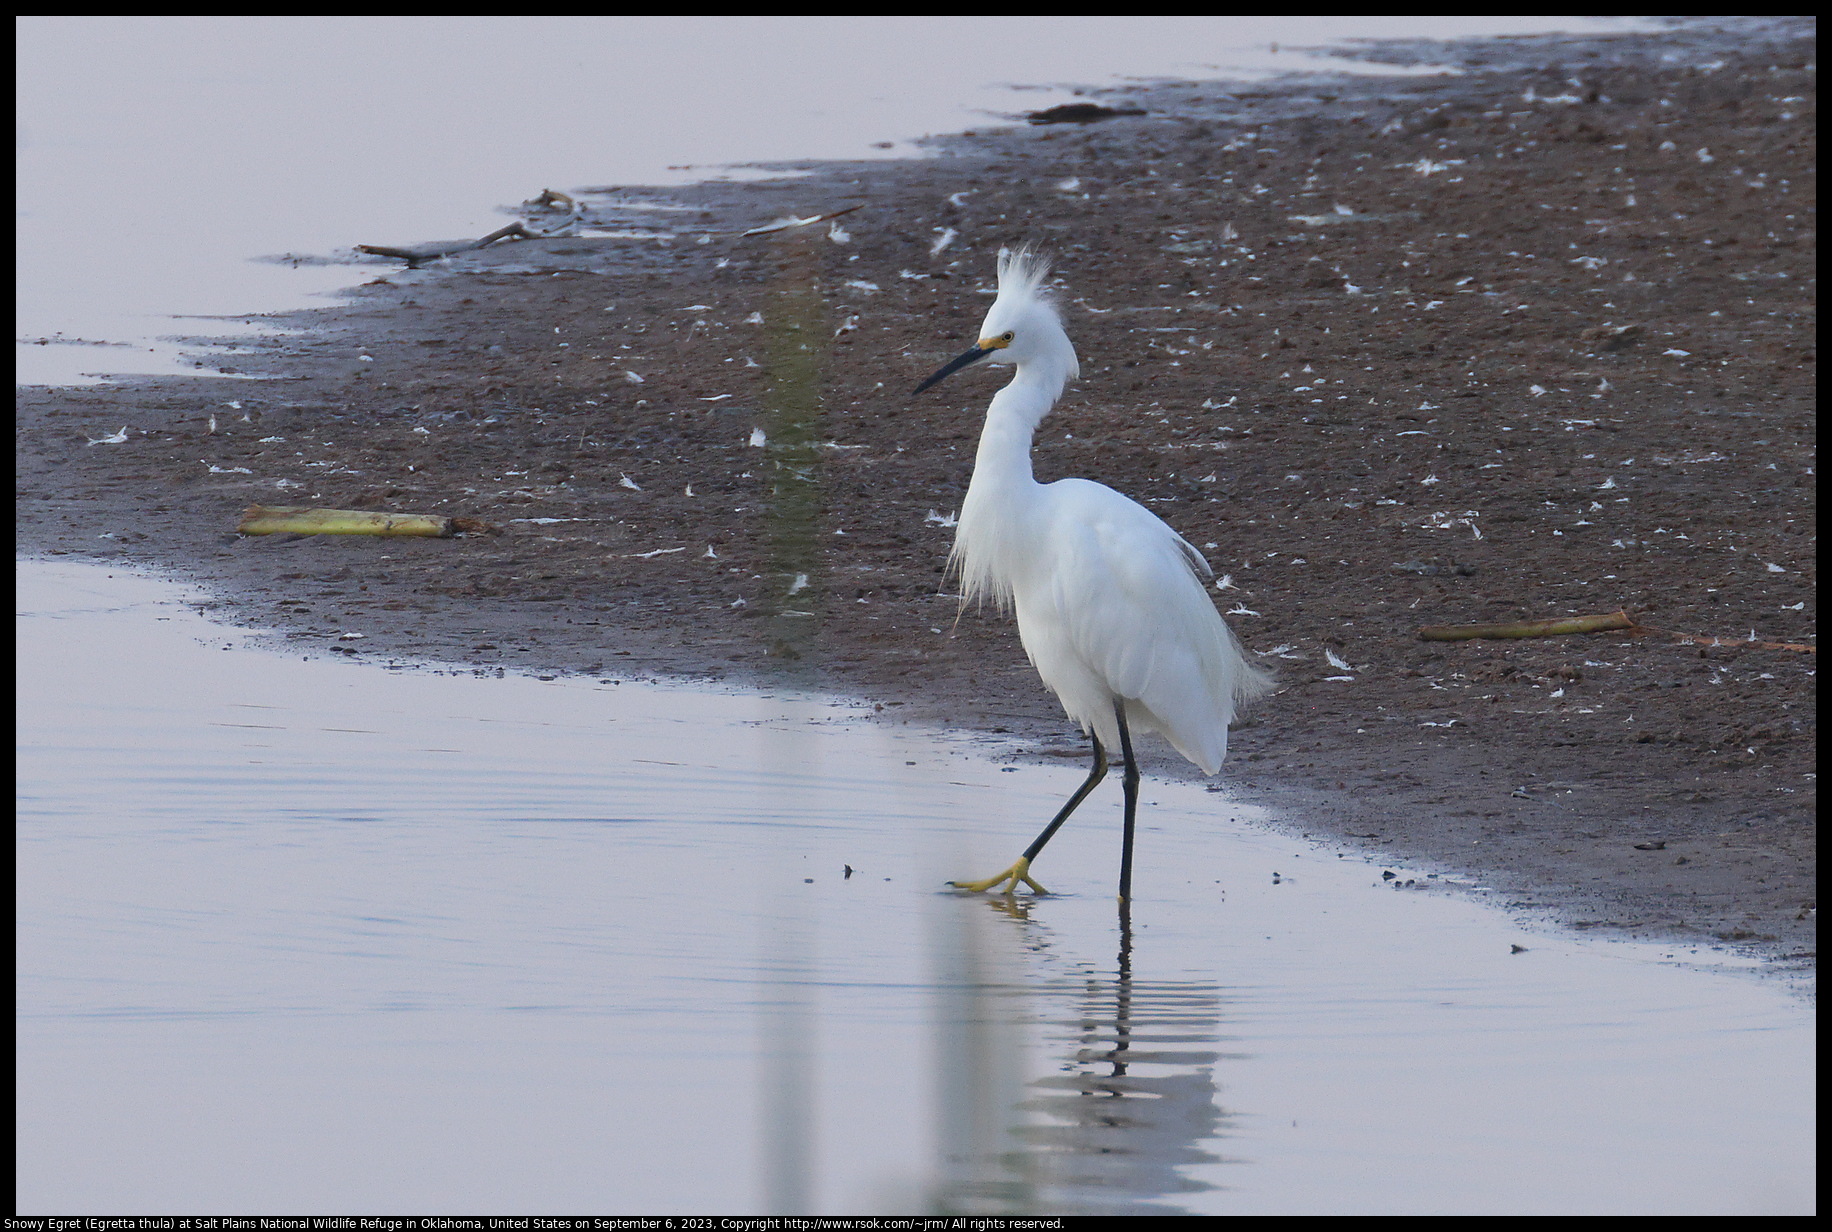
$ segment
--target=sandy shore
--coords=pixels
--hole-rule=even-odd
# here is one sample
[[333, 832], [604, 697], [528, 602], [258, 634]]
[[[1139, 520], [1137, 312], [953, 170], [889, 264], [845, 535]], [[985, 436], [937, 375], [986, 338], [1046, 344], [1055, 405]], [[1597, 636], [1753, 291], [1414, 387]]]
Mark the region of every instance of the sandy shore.
[[[1275, 808], [1313, 836], [1378, 851], [1391, 868], [1447, 868], [1571, 926], [1758, 950], [1789, 970], [1810, 964], [1814, 946], [1815, 654], [1609, 634], [1515, 642], [1422, 643], [1419, 626], [1627, 610], [1659, 630], [1786, 643], [1814, 642], [1816, 51], [1811, 22], [1748, 22], [1633, 37], [1370, 47], [1369, 57], [1463, 65], [1463, 76], [1150, 86], [1109, 97], [1148, 112], [1089, 125], [999, 127], [937, 141], [928, 161], [797, 167], [799, 177], [681, 189], [581, 188], [589, 228], [629, 233], [505, 244], [420, 272], [381, 262], [344, 306], [290, 318], [311, 333], [268, 339], [233, 365], [270, 381], [166, 380], [18, 393], [18, 549], [161, 566], [209, 586], [227, 618], [277, 630], [311, 651], [532, 671], [787, 681], [876, 698], [886, 720], [974, 727], [1025, 741], [1035, 756], [1081, 756], [1084, 745], [1037, 682], [1006, 619], [957, 609], [942, 571], [992, 375], [969, 373], [919, 399], [909, 389], [974, 337], [999, 246], [1029, 239], [1051, 250], [1083, 373], [1038, 437], [1037, 477], [1092, 476], [1150, 505], [1232, 579], [1217, 601], [1285, 685], [1234, 737], [1227, 790]], [[503, 532], [441, 541], [234, 536], [249, 502], [465, 513]], [[853, 206], [839, 223], [746, 238], [746, 227]], [[1144, 754], [1149, 774], [1193, 773], [1155, 742]], [[127, 423], [126, 443], [90, 445]]]

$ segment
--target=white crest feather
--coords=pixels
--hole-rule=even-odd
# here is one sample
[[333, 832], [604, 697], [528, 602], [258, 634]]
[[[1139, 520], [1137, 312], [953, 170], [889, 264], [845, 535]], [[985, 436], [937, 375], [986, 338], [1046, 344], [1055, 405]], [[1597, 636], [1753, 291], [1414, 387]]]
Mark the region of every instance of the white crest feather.
[[1050, 259], [1027, 244], [1015, 249], [1001, 248], [998, 258], [997, 274], [1000, 299], [1012, 302], [1028, 302], [1045, 306], [1054, 312], [1053, 300], [1044, 285], [1051, 268]]

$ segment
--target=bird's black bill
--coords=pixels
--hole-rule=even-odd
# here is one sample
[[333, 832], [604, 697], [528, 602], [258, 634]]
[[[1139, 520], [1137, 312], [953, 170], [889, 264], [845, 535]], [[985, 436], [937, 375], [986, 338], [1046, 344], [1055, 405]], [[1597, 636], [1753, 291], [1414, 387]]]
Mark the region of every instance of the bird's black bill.
[[976, 362], [992, 352], [993, 348], [984, 348], [976, 346], [955, 358], [920, 384], [913, 392], [918, 395], [956, 372]]

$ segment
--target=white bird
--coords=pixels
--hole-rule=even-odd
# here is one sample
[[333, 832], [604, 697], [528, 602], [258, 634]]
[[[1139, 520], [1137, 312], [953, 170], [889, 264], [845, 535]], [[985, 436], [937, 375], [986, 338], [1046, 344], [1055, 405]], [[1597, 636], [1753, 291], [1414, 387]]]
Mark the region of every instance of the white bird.
[[1272, 676], [1251, 664], [1208, 595], [1204, 580], [1213, 575], [1203, 555], [1147, 509], [1103, 484], [1075, 477], [1040, 485], [1033, 477], [1030, 451], [1034, 432], [1079, 369], [1074, 349], [1043, 286], [1049, 264], [1029, 249], [999, 254], [998, 293], [984, 320], [978, 343], [920, 384], [917, 393], [978, 362], [1016, 366], [1016, 375], [992, 397], [949, 562], [961, 578], [963, 603], [990, 598], [1004, 611], [1015, 611], [1024, 650], [1043, 681], [1092, 741], [1093, 766], [1086, 780], [1013, 866], [986, 880], [951, 883], [976, 892], [1004, 884], [1009, 894], [1021, 880], [1038, 893], [1048, 892], [1029, 875], [1030, 864], [1070, 814], [1106, 775], [1108, 748], [1120, 747], [1124, 758], [1125, 822], [1119, 893], [1122, 904], [1129, 902], [1138, 775], [1131, 731], [1157, 731], [1208, 775], [1218, 772], [1226, 755], [1228, 728], [1238, 708], [1274, 688]]

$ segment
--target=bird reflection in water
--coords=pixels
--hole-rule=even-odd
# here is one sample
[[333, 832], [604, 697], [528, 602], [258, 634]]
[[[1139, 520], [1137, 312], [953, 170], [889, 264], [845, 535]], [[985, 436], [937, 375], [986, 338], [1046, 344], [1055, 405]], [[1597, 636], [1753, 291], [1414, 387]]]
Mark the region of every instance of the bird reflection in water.
[[[1005, 1003], [1002, 1013], [985, 1003], [982, 1011], [1008, 1017], [1014, 992], [1027, 1004], [1022, 1017], [1039, 1033], [1056, 1072], [1030, 1081], [1004, 1115], [1000, 1141], [979, 1140], [978, 1159], [954, 1159], [954, 1183], [941, 1204], [950, 1211], [986, 1213], [1179, 1214], [1178, 1196], [1215, 1188], [1186, 1174], [1188, 1166], [1221, 1162], [1211, 1146], [1232, 1128], [1217, 1099], [1216, 1063], [1228, 1055], [1213, 1049], [1221, 1028], [1220, 986], [1203, 981], [1141, 979], [1134, 975], [1130, 924], [1123, 915], [1119, 951], [1113, 972], [1082, 971], [1023, 988], [980, 986], [981, 997], [996, 996]], [[1004, 896], [984, 904], [1023, 928], [1025, 948], [1050, 961], [1051, 941], [1042, 923], [1029, 919], [1030, 901]]]

